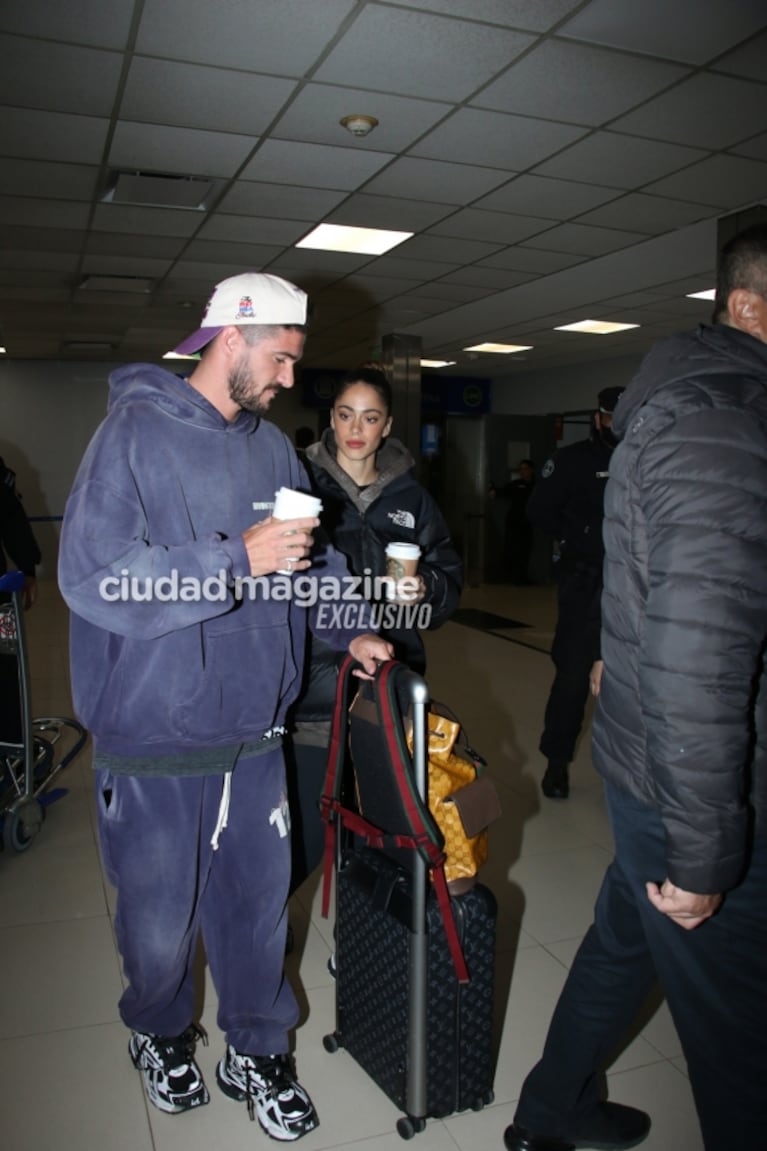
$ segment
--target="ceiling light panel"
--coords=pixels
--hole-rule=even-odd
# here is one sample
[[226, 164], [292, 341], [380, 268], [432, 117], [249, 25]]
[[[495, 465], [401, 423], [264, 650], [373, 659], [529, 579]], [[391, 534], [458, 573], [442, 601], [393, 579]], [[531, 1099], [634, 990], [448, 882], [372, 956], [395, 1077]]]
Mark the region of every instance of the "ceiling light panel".
[[500, 343], [486, 342], [462, 349], [469, 352], [511, 354], [531, 350], [533, 346], [529, 345], [520, 345]]
[[328, 224], [321, 224], [296, 244], [295, 247], [329, 251], [376, 255], [380, 255], [387, 252], [412, 236], [412, 232], [395, 231]]
[[587, 319], [572, 324], [556, 326], [553, 330], [560, 331], [570, 331], [591, 334], [609, 334], [639, 327], [641, 325], [635, 324], [619, 323]]

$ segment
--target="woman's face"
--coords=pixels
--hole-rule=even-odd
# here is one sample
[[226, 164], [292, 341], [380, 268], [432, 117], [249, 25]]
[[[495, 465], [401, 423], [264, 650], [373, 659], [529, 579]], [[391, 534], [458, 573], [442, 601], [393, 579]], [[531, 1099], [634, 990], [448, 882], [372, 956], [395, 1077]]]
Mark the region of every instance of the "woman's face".
[[335, 437], [338, 456], [342, 465], [344, 460], [359, 463], [375, 455], [383, 440], [390, 432], [392, 420], [381, 397], [375, 388], [365, 383], [355, 383], [350, 386], [336, 399], [331, 414], [331, 424]]

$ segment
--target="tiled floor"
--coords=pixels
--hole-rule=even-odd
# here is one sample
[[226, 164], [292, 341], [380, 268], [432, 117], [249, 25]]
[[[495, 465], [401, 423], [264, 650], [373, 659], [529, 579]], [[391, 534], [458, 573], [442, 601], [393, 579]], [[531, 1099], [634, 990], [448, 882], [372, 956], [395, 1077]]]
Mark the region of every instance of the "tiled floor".
[[[59, 778], [69, 793], [48, 808], [45, 826], [27, 853], [0, 855], [0, 963], [4, 976], [0, 994], [0, 1138], [9, 1151], [210, 1151], [268, 1147], [269, 1141], [245, 1111], [214, 1089], [214, 1066], [221, 1053], [213, 988], [201, 972], [202, 1021], [212, 1037], [209, 1048], [198, 1048], [199, 1061], [212, 1089], [210, 1107], [172, 1118], [148, 1107], [126, 1051], [127, 1035], [116, 1013], [122, 975], [110, 925], [114, 899], [102, 876], [94, 836], [88, 749]], [[463, 606], [529, 624], [529, 628], [482, 630], [454, 622], [427, 637], [432, 695], [451, 704], [489, 762], [503, 801], [503, 815], [491, 834], [491, 860], [484, 876], [499, 901], [497, 1017], [500, 1041], [493, 1106], [429, 1123], [413, 1144], [422, 1151], [501, 1151], [503, 1128], [511, 1121], [523, 1077], [539, 1054], [549, 1019], [577, 944], [590, 922], [592, 905], [612, 848], [598, 780], [591, 766], [587, 730], [574, 765], [571, 798], [565, 803], [542, 799], [538, 784], [542, 766], [536, 748], [552, 668], [543, 648], [551, 632], [554, 606], [552, 589], [495, 587], [470, 589]], [[332, 925], [320, 917], [318, 879], [313, 876], [296, 895], [291, 916], [298, 942], [288, 967], [304, 1010], [296, 1041], [298, 1069], [318, 1108], [322, 1125], [300, 1144], [308, 1151], [342, 1147], [347, 1151], [395, 1151], [403, 1144], [394, 1127], [399, 1113], [344, 1052], [326, 1054], [321, 1037], [333, 1028], [333, 985], [325, 967], [332, 940]], [[701, 1151], [702, 1144], [678, 1040], [665, 1005], [658, 1007], [609, 1069], [611, 1095], [652, 1113], [653, 1127], [646, 1151]], [[35, 714], [70, 714], [66, 659], [66, 616], [53, 584], [43, 583], [37, 607], [27, 616]]]

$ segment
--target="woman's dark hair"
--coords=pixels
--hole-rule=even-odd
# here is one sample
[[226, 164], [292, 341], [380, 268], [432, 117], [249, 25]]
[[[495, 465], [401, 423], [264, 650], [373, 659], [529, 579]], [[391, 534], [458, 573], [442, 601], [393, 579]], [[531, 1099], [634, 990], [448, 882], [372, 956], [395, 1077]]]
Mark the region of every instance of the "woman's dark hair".
[[334, 406], [351, 386], [360, 383], [365, 384], [375, 389], [384, 404], [388, 416], [392, 412], [393, 398], [392, 390], [383, 372], [378, 369], [367, 367], [362, 367], [347, 372], [342, 378], [334, 391], [333, 402]]

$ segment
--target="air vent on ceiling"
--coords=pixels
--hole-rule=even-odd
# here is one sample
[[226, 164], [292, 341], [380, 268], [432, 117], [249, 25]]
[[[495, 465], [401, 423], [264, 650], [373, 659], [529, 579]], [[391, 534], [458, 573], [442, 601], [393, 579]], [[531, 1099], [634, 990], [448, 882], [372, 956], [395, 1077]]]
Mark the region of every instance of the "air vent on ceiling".
[[146, 277], [119, 275], [98, 274], [96, 275], [86, 275], [77, 286], [79, 290], [113, 292], [150, 293], [154, 284], [153, 280]]
[[101, 196], [101, 202], [138, 206], [163, 207], [201, 211], [206, 210], [217, 181], [206, 178], [151, 172], [113, 170], [109, 175], [105, 192]]
[[62, 352], [92, 353], [105, 354], [113, 352], [114, 346], [112, 343], [105, 341], [71, 340], [62, 342]]

